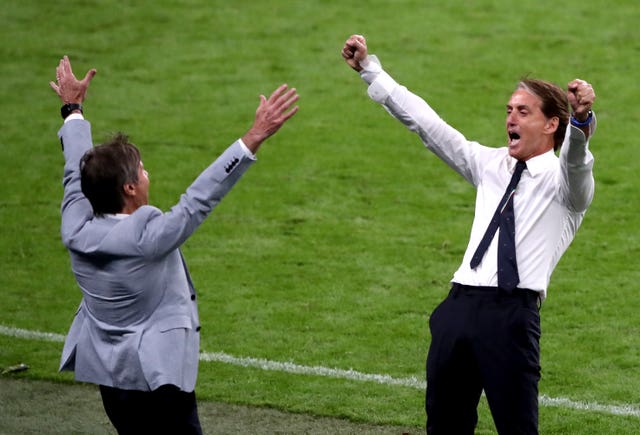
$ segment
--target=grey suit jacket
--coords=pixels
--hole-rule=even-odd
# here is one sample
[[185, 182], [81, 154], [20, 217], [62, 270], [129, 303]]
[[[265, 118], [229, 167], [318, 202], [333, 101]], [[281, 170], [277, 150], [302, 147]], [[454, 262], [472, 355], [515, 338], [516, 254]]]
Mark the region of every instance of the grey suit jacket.
[[72, 269], [82, 293], [82, 300], [65, 341], [59, 370], [74, 370], [76, 380], [125, 389], [153, 390], [164, 384], [172, 384], [187, 392], [194, 391], [197, 376], [199, 349], [199, 324], [195, 291], [179, 248], [204, 220], [253, 162], [237, 140], [199, 176], [181, 197], [178, 203], [165, 213], [152, 206], [143, 206], [130, 215], [120, 219], [116, 216], [94, 217], [91, 205], [81, 192], [79, 162], [84, 153], [93, 146], [89, 121], [77, 119], [66, 122], [58, 133], [62, 143], [65, 160], [63, 183], [64, 189], [61, 232], [63, 243], [69, 250]]

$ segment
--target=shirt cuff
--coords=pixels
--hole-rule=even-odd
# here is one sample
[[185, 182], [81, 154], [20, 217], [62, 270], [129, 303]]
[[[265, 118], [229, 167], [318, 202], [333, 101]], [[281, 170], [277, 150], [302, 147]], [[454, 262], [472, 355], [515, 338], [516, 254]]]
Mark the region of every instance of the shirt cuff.
[[[596, 131], [597, 123], [595, 112], [592, 112], [592, 120], [588, 127], [589, 127], [589, 133], [586, 139], [590, 139]], [[580, 128], [575, 126], [570, 123], [569, 122], [569, 126], [572, 134], [575, 130], [575, 133], [580, 132], [584, 136], [584, 132]]]
[[384, 103], [391, 92], [397, 85], [396, 81], [383, 70], [380, 62], [376, 55], [368, 55], [360, 64], [362, 71], [360, 71], [360, 75], [365, 82], [369, 84], [368, 93], [371, 99], [383, 105]]
[[368, 89], [368, 94], [371, 99], [380, 104], [384, 104], [394, 88], [398, 86], [397, 82], [390, 76], [385, 71], [381, 71], [378, 75], [376, 79], [370, 85]]
[[241, 137], [238, 141], [242, 149], [248, 158], [252, 159], [253, 160], [257, 160], [257, 159], [254, 153], [252, 152], [251, 151], [242, 140]]
[[75, 119], [79, 119], [84, 120], [84, 118], [83, 114], [79, 113], [72, 113], [64, 119], [64, 123], [68, 123], [67, 122]]
[[382, 71], [382, 67], [380, 62], [376, 55], [368, 55], [359, 65], [363, 68], [360, 72], [361, 77], [367, 84], [371, 84], [377, 78], [378, 74]]

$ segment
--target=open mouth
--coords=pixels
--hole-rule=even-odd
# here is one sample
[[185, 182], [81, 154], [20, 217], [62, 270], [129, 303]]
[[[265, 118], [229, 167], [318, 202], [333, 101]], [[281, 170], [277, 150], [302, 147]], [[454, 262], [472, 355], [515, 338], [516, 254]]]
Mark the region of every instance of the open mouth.
[[508, 132], [509, 142], [510, 145], [514, 145], [520, 140], [520, 136], [518, 133], [514, 132]]

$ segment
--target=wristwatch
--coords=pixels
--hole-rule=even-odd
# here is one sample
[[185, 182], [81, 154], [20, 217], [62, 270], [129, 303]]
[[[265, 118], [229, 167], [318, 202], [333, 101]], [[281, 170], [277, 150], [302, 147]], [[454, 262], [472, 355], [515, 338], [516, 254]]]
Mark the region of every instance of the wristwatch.
[[63, 120], [67, 118], [73, 111], [78, 110], [82, 113], [83, 113], [83, 108], [81, 104], [71, 103], [69, 103], [62, 106], [60, 112], [63, 119]]

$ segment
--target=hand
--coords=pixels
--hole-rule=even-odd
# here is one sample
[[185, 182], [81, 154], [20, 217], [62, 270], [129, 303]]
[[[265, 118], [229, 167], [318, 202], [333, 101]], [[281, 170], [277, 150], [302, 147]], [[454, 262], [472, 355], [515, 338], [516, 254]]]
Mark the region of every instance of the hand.
[[86, 97], [86, 93], [91, 80], [96, 74], [96, 69], [90, 69], [82, 80], [77, 80], [72, 71], [71, 65], [67, 56], [65, 55], [56, 69], [56, 82], [50, 81], [50, 86], [60, 98], [64, 104], [73, 103], [81, 105]]
[[595, 94], [591, 85], [585, 81], [580, 79], [576, 79], [568, 83], [568, 91], [567, 96], [572, 109], [573, 115], [577, 120], [582, 122], [586, 120], [595, 99]]
[[299, 98], [295, 88], [288, 88], [288, 85], [282, 84], [272, 93], [268, 99], [264, 95], [260, 95], [260, 103], [256, 111], [255, 121], [253, 125], [242, 138], [246, 146], [255, 154], [262, 142], [277, 132], [287, 120], [291, 118], [298, 110], [299, 106], [291, 107]]
[[347, 64], [355, 70], [359, 72], [363, 69], [361, 63], [367, 56], [367, 51], [366, 39], [361, 35], [352, 35], [346, 41], [341, 53]]

